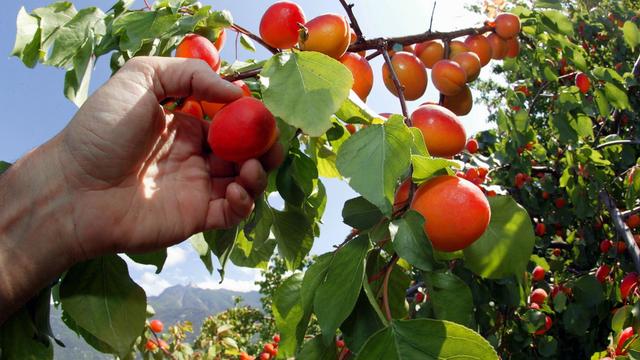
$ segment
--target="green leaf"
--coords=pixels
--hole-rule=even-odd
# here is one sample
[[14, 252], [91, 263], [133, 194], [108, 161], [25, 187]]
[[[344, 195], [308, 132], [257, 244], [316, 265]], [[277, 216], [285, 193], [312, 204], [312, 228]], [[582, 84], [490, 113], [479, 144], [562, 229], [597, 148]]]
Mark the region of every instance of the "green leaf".
[[0, 355], [2, 359], [19, 359], [32, 360], [53, 359], [53, 346], [49, 341], [43, 342], [38, 340], [38, 331], [31, 318], [26, 308], [23, 308], [14, 313], [14, 314], [0, 326]]
[[597, 106], [599, 114], [602, 116], [608, 116], [610, 109], [609, 103], [606, 98], [604, 93], [599, 89], [595, 89], [597, 90], [594, 90], [594, 100]]
[[591, 310], [590, 310], [579, 304], [575, 303], [570, 303], [567, 308], [563, 313], [562, 322], [565, 328], [568, 332], [577, 336], [583, 336], [589, 327], [591, 319]]
[[562, 6], [559, 1], [560, 0], [539, 0], [534, 3], [534, 9], [545, 8], [549, 8], [559, 10], [563, 10]]
[[335, 114], [338, 118], [346, 122], [350, 122], [355, 123], [355, 122], [360, 123], [369, 124], [376, 118], [381, 118], [378, 114], [367, 106], [354, 92], [350, 92], [348, 99], [345, 100], [339, 109]]
[[202, 233], [198, 233], [191, 236], [188, 240], [192, 247], [198, 254], [201, 260], [210, 274], [213, 272], [213, 265], [210, 247], [206, 241]]
[[36, 65], [40, 55], [41, 31], [37, 18], [27, 13], [23, 6], [21, 7], [18, 13], [16, 24], [16, 37], [14, 47], [11, 53], [11, 55], [19, 58], [27, 67], [32, 68]]
[[[94, 36], [100, 36], [105, 34], [106, 28], [104, 21], [105, 15], [99, 8], [92, 7], [81, 10], [69, 21], [57, 30], [52, 36], [52, 42], [50, 55], [45, 60], [44, 64], [70, 69], [74, 64], [74, 60], [78, 55], [82, 59], [92, 54], [94, 41]], [[91, 45], [91, 50], [87, 53], [86, 47], [89, 42]], [[86, 63], [88, 61], [78, 61]], [[79, 76], [78, 82], [81, 83]]]
[[281, 336], [281, 340], [279, 344], [279, 352], [285, 357], [289, 357], [294, 356], [299, 344], [303, 341], [305, 333], [309, 320], [308, 311], [305, 311], [302, 299], [301, 292], [303, 276], [300, 272], [287, 278], [278, 288], [273, 295], [273, 303], [272, 308], [276, 326]]
[[260, 198], [256, 203], [255, 209], [250, 219], [245, 225], [243, 230], [238, 233], [235, 246], [232, 251], [231, 255], [231, 259], [234, 264], [238, 266], [267, 269], [269, 261], [277, 244], [274, 238], [270, 238], [271, 227], [273, 223], [273, 215], [264, 198]]
[[376, 311], [371, 304], [365, 292], [362, 290], [353, 311], [340, 327], [342, 333], [347, 346], [352, 352], [357, 353], [369, 337], [385, 326], [379, 317]]
[[166, 248], [148, 253], [135, 254], [127, 253], [127, 256], [137, 263], [147, 265], [151, 265], [156, 266], [156, 274], [159, 274], [161, 272], [167, 257], [167, 252]]
[[294, 208], [289, 208], [284, 211], [273, 210], [274, 221], [273, 230], [277, 243], [279, 253], [286, 261], [288, 269], [293, 270], [298, 268], [312, 247], [314, 238], [312, 224], [309, 218], [301, 210]]
[[338, 352], [338, 350], [334, 341], [327, 345], [323, 342], [321, 336], [317, 336], [304, 343], [303, 347], [300, 350], [296, 357], [297, 359], [314, 360], [336, 360]]
[[607, 81], [604, 85], [604, 89], [605, 95], [610, 104], [616, 108], [622, 110], [630, 109], [629, 99], [625, 90]]
[[0, 174], [4, 173], [5, 171], [9, 169], [12, 164], [4, 161], [0, 161]]
[[631, 326], [632, 314], [632, 305], [624, 305], [615, 311], [611, 320], [611, 329], [615, 332], [620, 332], [627, 327]]
[[244, 49], [249, 50], [247, 51], [255, 52], [256, 50], [255, 46], [253, 42], [249, 37], [244, 34], [240, 34], [240, 43]]
[[436, 157], [434, 158], [416, 155], [411, 155], [411, 161], [414, 167], [412, 178], [415, 183], [419, 184], [434, 176], [448, 174], [453, 175], [451, 168], [458, 168], [461, 166], [456, 161]]
[[587, 275], [579, 278], [574, 284], [573, 291], [576, 302], [587, 307], [594, 307], [604, 301], [604, 296], [602, 284], [592, 275]]
[[425, 319], [418, 319], [414, 320], [394, 320], [389, 327], [379, 331], [368, 340], [357, 355], [355, 360], [368, 359], [402, 360], [425, 359], [452, 359], [456, 358], [497, 360], [498, 356], [495, 351], [488, 342], [475, 332], [463, 326], [448, 321]]
[[123, 357], [128, 354], [136, 339], [143, 332], [146, 315], [146, 296], [143, 290], [129, 277], [126, 264], [121, 258], [115, 255], [102, 257], [75, 265], [66, 274], [60, 286], [60, 297], [64, 313], [72, 319], [78, 326], [108, 345], [114, 350], [116, 355]]
[[418, 213], [412, 210], [408, 210], [403, 217], [393, 222], [393, 225], [397, 226], [397, 231], [393, 240], [393, 248], [401, 258], [406, 260], [412, 265], [422, 270], [433, 270], [434, 263], [433, 250], [430, 241], [428, 240], [424, 230], [424, 218]]
[[86, 40], [85, 44], [81, 47], [73, 58], [73, 69], [68, 70], [65, 77], [64, 92], [66, 97], [73, 102], [76, 106], [80, 107], [88, 97], [89, 85], [93, 68], [94, 60], [93, 51], [94, 53], [94, 41], [92, 36], [88, 36]]
[[385, 125], [372, 125], [359, 131], [349, 138], [341, 147], [336, 162], [338, 169], [343, 176], [349, 179], [349, 185], [366, 199], [378, 207], [386, 216], [391, 213], [396, 184], [398, 180], [407, 170], [410, 164], [412, 137], [411, 132], [401, 120], [390, 119]]
[[478, 275], [487, 278], [497, 279], [514, 275], [519, 278], [525, 270], [533, 249], [535, 238], [531, 221], [527, 211], [509, 196], [496, 196], [488, 199], [491, 206], [491, 220], [488, 228], [482, 236], [470, 246], [464, 250], [465, 266]]
[[640, 31], [635, 23], [631, 21], [626, 21], [623, 26], [622, 31], [623, 29], [624, 39], [633, 52], [635, 49], [640, 43]]
[[569, 36], [573, 36], [573, 25], [570, 19], [563, 12], [552, 10], [542, 11], [541, 16], [542, 23], [549, 27], [553, 32], [558, 32], [564, 35]]
[[327, 270], [326, 276], [318, 287], [314, 297], [313, 306], [316, 315], [326, 344], [333, 341], [336, 330], [352, 311], [359, 295], [365, 273], [364, 262], [365, 257], [371, 246], [368, 236], [358, 236], [336, 251]]
[[221, 267], [218, 271], [221, 277], [221, 281], [223, 281], [225, 273], [225, 268], [230, 255], [233, 249], [238, 232], [238, 228], [236, 227], [231, 229], [211, 230], [203, 232], [204, 238], [212, 252], [218, 259]]
[[377, 224], [382, 219], [383, 215], [377, 207], [362, 197], [358, 197], [346, 201], [342, 213], [344, 223], [356, 229], [365, 230], [370, 228]]
[[424, 272], [424, 278], [428, 291], [435, 316], [438, 319], [451, 321], [467, 327], [472, 327], [474, 322], [474, 306], [472, 294], [468, 285], [462, 280], [454, 274], [448, 271]]
[[265, 65], [260, 75], [264, 103], [274, 115], [282, 119], [287, 123], [302, 130], [306, 134], [316, 137], [320, 136], [332, 126], [331, 117], [340, 107], [348, 96], [353, 80], [351, 73], [339, 62], [323, 54], [315, 52], [298, 52], [294, 53], [280, 53], [273, 56]]
[[39, 20], [40, 26], [42, 30], [42, 50], [46, 52], [46, 51], [53, 42], [56, 31], [73, 19], [78, 12], [71, 2], [61, 2], [63, 1], [53, 3], [45, 7], [37, 8], [32, 11], [32, 15], [36, 16]]

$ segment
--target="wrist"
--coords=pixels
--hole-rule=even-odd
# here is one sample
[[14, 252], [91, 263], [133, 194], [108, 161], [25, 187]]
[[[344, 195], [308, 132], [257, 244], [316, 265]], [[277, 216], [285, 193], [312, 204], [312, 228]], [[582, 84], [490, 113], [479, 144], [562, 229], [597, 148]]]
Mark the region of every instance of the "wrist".
[[[3, 206], [0, 212], [0, 308], [8, 308], [8, 313], [16, 309], [82, 257], [72, 246], [74, 242], [73, 203], [63, 176], [59, 150], [59, 138], [57, 137], [47, 143], [31, 151], [0, 176], [0, 202]], [[0, 314], [0, 323], [2, 318], [9, 314]]]

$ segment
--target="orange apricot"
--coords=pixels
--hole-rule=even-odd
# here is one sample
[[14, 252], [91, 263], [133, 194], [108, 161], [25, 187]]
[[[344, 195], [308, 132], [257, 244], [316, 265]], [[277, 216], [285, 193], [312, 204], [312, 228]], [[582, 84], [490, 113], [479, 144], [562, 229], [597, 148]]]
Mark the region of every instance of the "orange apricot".
[[373, 86], [373, 71], [368, 61], [363, 57], [356, 53], [346, 53], [340, 58], [340, 62], [350, 70], [354, 78], [354, 82], [351, 89], [365, 102]]
[[418, 212], [425, 218], [424, 229], [434, 249], [449, 252], [465, 249], [482, 236], [489, 224], [491, 215], [491, 210], [487, 199], [479, 188], [470, 181], [454, 176], [445, 175], [432, 178], [418, 187], [410, 207]]
[[[216, 113], [226, 105], [226, 103], [217, 103], [213, 102], [201, 101], [200, 103], [202, 107], [204, 114], [208, 116], [211, 120], [215, 115]], [[252, 95], [250, 90], [246, 83], [241, 80], [237, 80], [232, 83], [234, 84], [242, 89], [244, 97], [251, 97]]]
[[487, 38], [483, 35], [471, 35], [466, 38], [464, 43], [469, 50], [477, 54], [480, 60], [482, 67], [488, 64], [492, 57], [492, 49], [490, 44]]
[[306, 39], [302, 39], [300, 43], [300, 48], [305, 51], [315, 51], [323, 53], [338, 60], [346, 51], [350, 43], [350, 28], [344, 17], [336, 14], [325, 14], [308, 21], [305, 25], [307, 31], [307, 35]]
[[476, 53], [472, 52], [466, 52], [458, 54], [452, 60], [460, 65], [465, 71], [468, 83], [478, 78], [482, 67], [481, 62], [479, 57]]
[[[404, 89], [404, 96], [406, 100], [415, 100], [421, 97], [424, 93], [427, 87], [428, 77], [424, 64], [414, 54], [407, 52], [398, 52], [391, 58], [391, 63], [401, 85]], [[391, 74], [387, 65], [383, 63], [382, 71], [383, 77], [383, 81], [388, 90], [398, 97], [397, 89], [392, 79]]]
[[220, 70], [221, 64], [220, 57], [217, 49], [211, 41], [201, 35], [195, 34], [187, 34], [176, 49], [176, 57], [201, 59], [207, 63], [213, 70], [217, 72]]
[[451, 96], [458, 94], [462, 90], [466, 83], [466, 74], [463, 68], [457, 63], [451, 60], [440, 60], [432, 67], [432, 80], [435, 87], [444, 95]]
[[491, 33], [487, 38], [492, 50], [492, 58], [498, 60], [504, 59], [507, 55], [508, 47], [506, 41], [495, 33]]
[[426, 145], [429, 152], [432, 156], [447, 157], [455, 155], [463, 151], [467, 141], [466, 131], [457, 116], [451, 111], [439, 105], [427, 104], [419, 107], [411, 114], [411, 118], [413, 126], [421, 130]]
[[473, 99], [471, 91], [469, 87], [465, 85], [463, 89], [457, 94], [453, 96], [445, 96], [444, 99], [443, 106], [450, 110], [454, 113], [459, 116], [463, 116], [469, 114], [472, 108], [473, 104]]
[[453, 58], [454, 57], [459, 53], [470, 51], [470, 49], [466, 46], [464, 42], [458, 40], [454, 40], [449, 43], [449, 50], [450, 48], [449, 55], [449, 59]]
[[502, 13], [496, 17], [495, 22], [495, 31], [501, 38], [505, 39], [509, 39], [517, 36], [520, 31], [521, 26], [519, 17], [513, 14], [507, 13]]
[[515, 37], [510, 39], [506, 40], [507, 50], [506, 57], [510, 58], [514, 58], [517, 57], [520, 51], [520, 45], [519, 41], [517, 37]]
[[416, 44], [414, 52], [417, 57], [422, 61], [427, 68], [431, 69], [436, 62], [444, 58], [444, 46], [440, 40], [431, 40]]
[[305, 24], [306, 21], [304, 13], [300, 6], [293, 2], [287, 1], [280, 1], [270, 6], [263, 15], [259, 27], [260, 37], [269, 45], [276, 48], [285, 49], [291, 48], [298, 43], [300, 24]]

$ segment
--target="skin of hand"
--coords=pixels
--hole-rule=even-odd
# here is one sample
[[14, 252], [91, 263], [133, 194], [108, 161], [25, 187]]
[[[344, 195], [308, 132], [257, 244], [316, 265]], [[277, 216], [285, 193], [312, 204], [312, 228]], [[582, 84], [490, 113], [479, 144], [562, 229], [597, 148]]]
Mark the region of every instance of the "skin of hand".
[[278, 143], [261, 158], [235, 164], [220, 160], [211, 153], [206, 142], [208, 123], [185, 115], [166, 112], [159, 103], [165, 98], [192, 96], [198, 100], [229, 102], [241, 97], [243, 91], [222, 79], [202, 61], [192, 59], [139, 57], [131, 60], [89, 98], [62, 132], [15, 163], [0, 179], [0, 257], [0, 323], [41, 288], [75, 263], [108, 253], [149, 251], [176, 244], [203, 230], [232, 227], [250, 214], [254, 205], [253, 199], [265, 190], [267, 183], [267, 171], [278, 166], [283, 160], [282, 148]]

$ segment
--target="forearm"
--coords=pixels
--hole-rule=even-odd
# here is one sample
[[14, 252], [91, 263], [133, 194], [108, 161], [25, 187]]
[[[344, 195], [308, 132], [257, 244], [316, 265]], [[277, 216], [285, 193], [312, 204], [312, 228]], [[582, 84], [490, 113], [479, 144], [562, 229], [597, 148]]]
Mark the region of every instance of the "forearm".
[[72, 202], [67, 191], [61, 168], [62, 164], [55, 150], [59, 143], [57, 137], [49, 142], [37, 148], [26, 155], [0, 176], [0, 310], [0, 323], [75, 262], [79, 255], [73, 253], [71, 244], [73, 240]]

